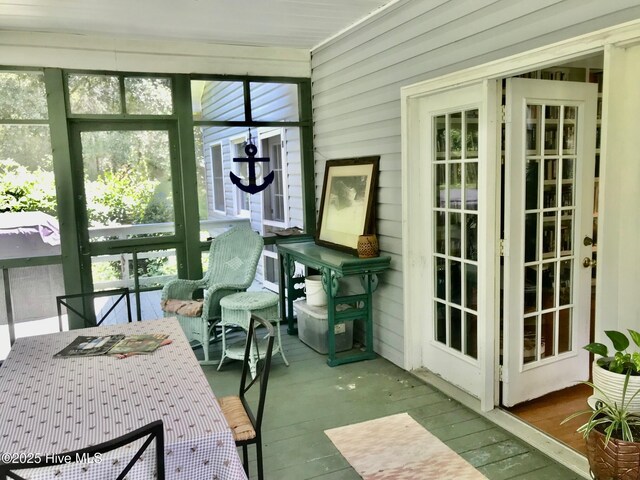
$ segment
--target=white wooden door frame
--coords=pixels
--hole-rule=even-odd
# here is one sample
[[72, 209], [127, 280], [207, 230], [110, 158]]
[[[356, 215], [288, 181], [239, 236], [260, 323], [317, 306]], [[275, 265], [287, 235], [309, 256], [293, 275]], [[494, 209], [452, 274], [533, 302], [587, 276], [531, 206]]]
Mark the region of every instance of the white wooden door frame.
[[[424, 178], [426, 166], [420, 164], [420, 137], [422, 133], [420, 122], [420, 103], [424, 97], [434, 93], [490, 79], [498, 79], [565, 62], [583, 56], [605, 51], [605, 66], [608, 46], [637, 42], [640, 38], [640, 19], [607, 28], [470, 68], [401, 88], [402, 182], [403, 263], [404, 303], [404, 368], [408, 370], [418, 369], [422, 366], [421, 343], [423, 336], [422, 313], [417, 302], [421, 298], [419, 286], [424, 285], [429, 274], [426, 270], [427, 258], [424, 252], [416, 249], [417, 242], [424, 233], [424, 227], [414, 213], [411, 205], [419, 205], [422, 199], [420, 179]], [[492, 362], [494, 369], [487, 368], [487, 396], [482, 403], [482, 410], [489, 410], [498, 404], [497, 357], [497, 339], [495, 335], [492, 341], [494, 356], [485, 362]], [[600, 330], [617, 327], [617, 320], [601, 314], [596, 306], [596, 329]], [[603, 98], [602, 141], [606, 145], [606, 98]], [[600, 285], [602, 276], [598, 276], [596, 305], [600, 304], [598, 297], [604, 293]], [[606, 150], [602, 149], [600, 165], [606, 165]], [[494, 332], [499, 328], [499, 317], [496, 313], [495, 319]], [[607, 221], [601, 213], [599, 220], [601, 226]], [[607, 91], [609, 79], [605, 76], [604, 92]], [[602, 239], [598, 249], [608, 248]], [[493, 378], [489, 379], [490, 371], [494, 371]], [[601, 172], [601, 186], [605, 181]], [[496, 300], [499, 291], [496, 287]]]

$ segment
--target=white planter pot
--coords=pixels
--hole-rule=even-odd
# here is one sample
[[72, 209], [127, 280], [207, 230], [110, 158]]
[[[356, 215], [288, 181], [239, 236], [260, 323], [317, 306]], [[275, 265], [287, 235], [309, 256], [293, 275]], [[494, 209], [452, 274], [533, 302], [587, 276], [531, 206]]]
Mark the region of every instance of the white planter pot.
[[[622, 393], [625, 379], [625, 375], [619, 373], [611, 372], [601, 367], [594, 361], [592, 370], [593, 384], [605, 393], [611, 401], [615, 402], [620, 406], [622, 399]], [[628, 402], [631, 397], [636, 391], [640, 390], [640, 376], [630, 376], [625, 402]], [[633, 400], [629, 406], [629, 410], [640, 412], [640, 393]], [[594, 389], [594, 397], [599, 398], [604, 400], [600, 392]]]

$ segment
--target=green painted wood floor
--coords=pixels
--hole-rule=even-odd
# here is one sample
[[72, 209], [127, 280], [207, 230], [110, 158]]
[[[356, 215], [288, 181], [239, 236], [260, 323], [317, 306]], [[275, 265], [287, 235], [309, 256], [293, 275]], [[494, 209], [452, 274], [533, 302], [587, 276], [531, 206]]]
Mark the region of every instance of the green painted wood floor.
[[[419, 379], [382, 358], [329, 368], [326, 364], [326, 356], [320, 355], [282, 329], [282, 337], [285, 353], [291, 365], [287, 368], [278, 354], [274, 356], [268, 391], [265, 419], [263, 425], [265, 477], [269, 480], [299, 480], [310, 479], [333, 480], [360, 479], [358, 475], [325, 435], [324, 430], [398, 413], [406, 412], [490, 479], [519, 479], [569, 480], [581, 477]], [[208, 365], [203, 368], [216, 396], [237, 394], [241, 362], [227, 359], [220, 372]], [[255, 448], [249, 447], [251, 478], [255, 478]], [[219, 343], [211, 347], [212, 358], [219, 358]]]

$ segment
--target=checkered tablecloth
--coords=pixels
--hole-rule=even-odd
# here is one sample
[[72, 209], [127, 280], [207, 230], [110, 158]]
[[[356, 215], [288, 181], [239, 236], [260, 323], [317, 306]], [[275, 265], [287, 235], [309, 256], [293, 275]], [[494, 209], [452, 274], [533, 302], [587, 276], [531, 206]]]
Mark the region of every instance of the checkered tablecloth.
[[[0, 370], [0, 453], [31, 454], [43, 455], [76, 450], [112, 439], [156, 420], [163, 420], [165, 437], [165, 466], [168, 479], [201, 480], [223, 480], [246, 479], [232, 434], [208, 383], [176, 319], [150, 321], [78, 330], [18, 339]], [[166, 333], [173, 342], [148, 355], [139, 355], [121, 359], [110, 356], [59, 358], [52, 357], [80, 335], [131, 334]], [[113, 471], [121, 467], [129, 454], [119, 449], [100, 462], [53, 468], [61, 472], [53, 478], [64, 480], [114, 479]], [[134, 468], [128, 476], [129, 480], [154, 478], [155, 461], [152, 449]], [[31, 479], [52, 478], [52, 472], [40, 469], [24, 473]]]

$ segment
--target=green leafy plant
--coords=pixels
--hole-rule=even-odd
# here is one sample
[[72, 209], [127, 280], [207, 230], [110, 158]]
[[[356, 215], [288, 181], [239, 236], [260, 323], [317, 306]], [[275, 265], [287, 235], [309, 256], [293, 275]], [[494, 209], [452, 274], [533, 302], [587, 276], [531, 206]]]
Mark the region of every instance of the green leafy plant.
[[590, 386], [600, 393], [602, 398], [596, 400], [595, 409], [590, 409], [577, 412], [564, 419], [561, 423], [561, 425], [579, 416], [590, 414], [589, 420], [576, 430], [582, 434], [586, 440], [592, 430], [596, 429], [605, 435], [605, 446], [612, 437], [621, 440], [629, 442], [633, 442], [640, 437], [640, 415], [630, 410], [629, 406], [636, 396], [640, 394], [640, 390], [635, 391], [630, 398], [626, 400], [628, 386], [630, 375], [630, 371], [626, 372], [622, 395], [622, 400], [620, 404], [611, 400], [603, 391], [590, 382], [582, 382]]
[[33, 171], [11, 159], [0, 161], [0, 212], [40, 211], [56, 216], [56, 194], [53, 173], [38, 168]]
[[[628, 373], [635, 376], [640, 375], [640, 351], [630, 352], [627, 351], [631, 343], [628, 337], [624, 333], [617, 331], [612, 330], [604, 332], [611, 341], [615, 350], [615, 354], [610, 357], [608, 348], [605, 344], [594, 342], [583, 347], [590, 352], [602, 356], [597, 361], [598, 365], [610, 371], [623, 374]], [[630, 329], [628, 331], [635, 345], [640, 348], [640, 333]]]

